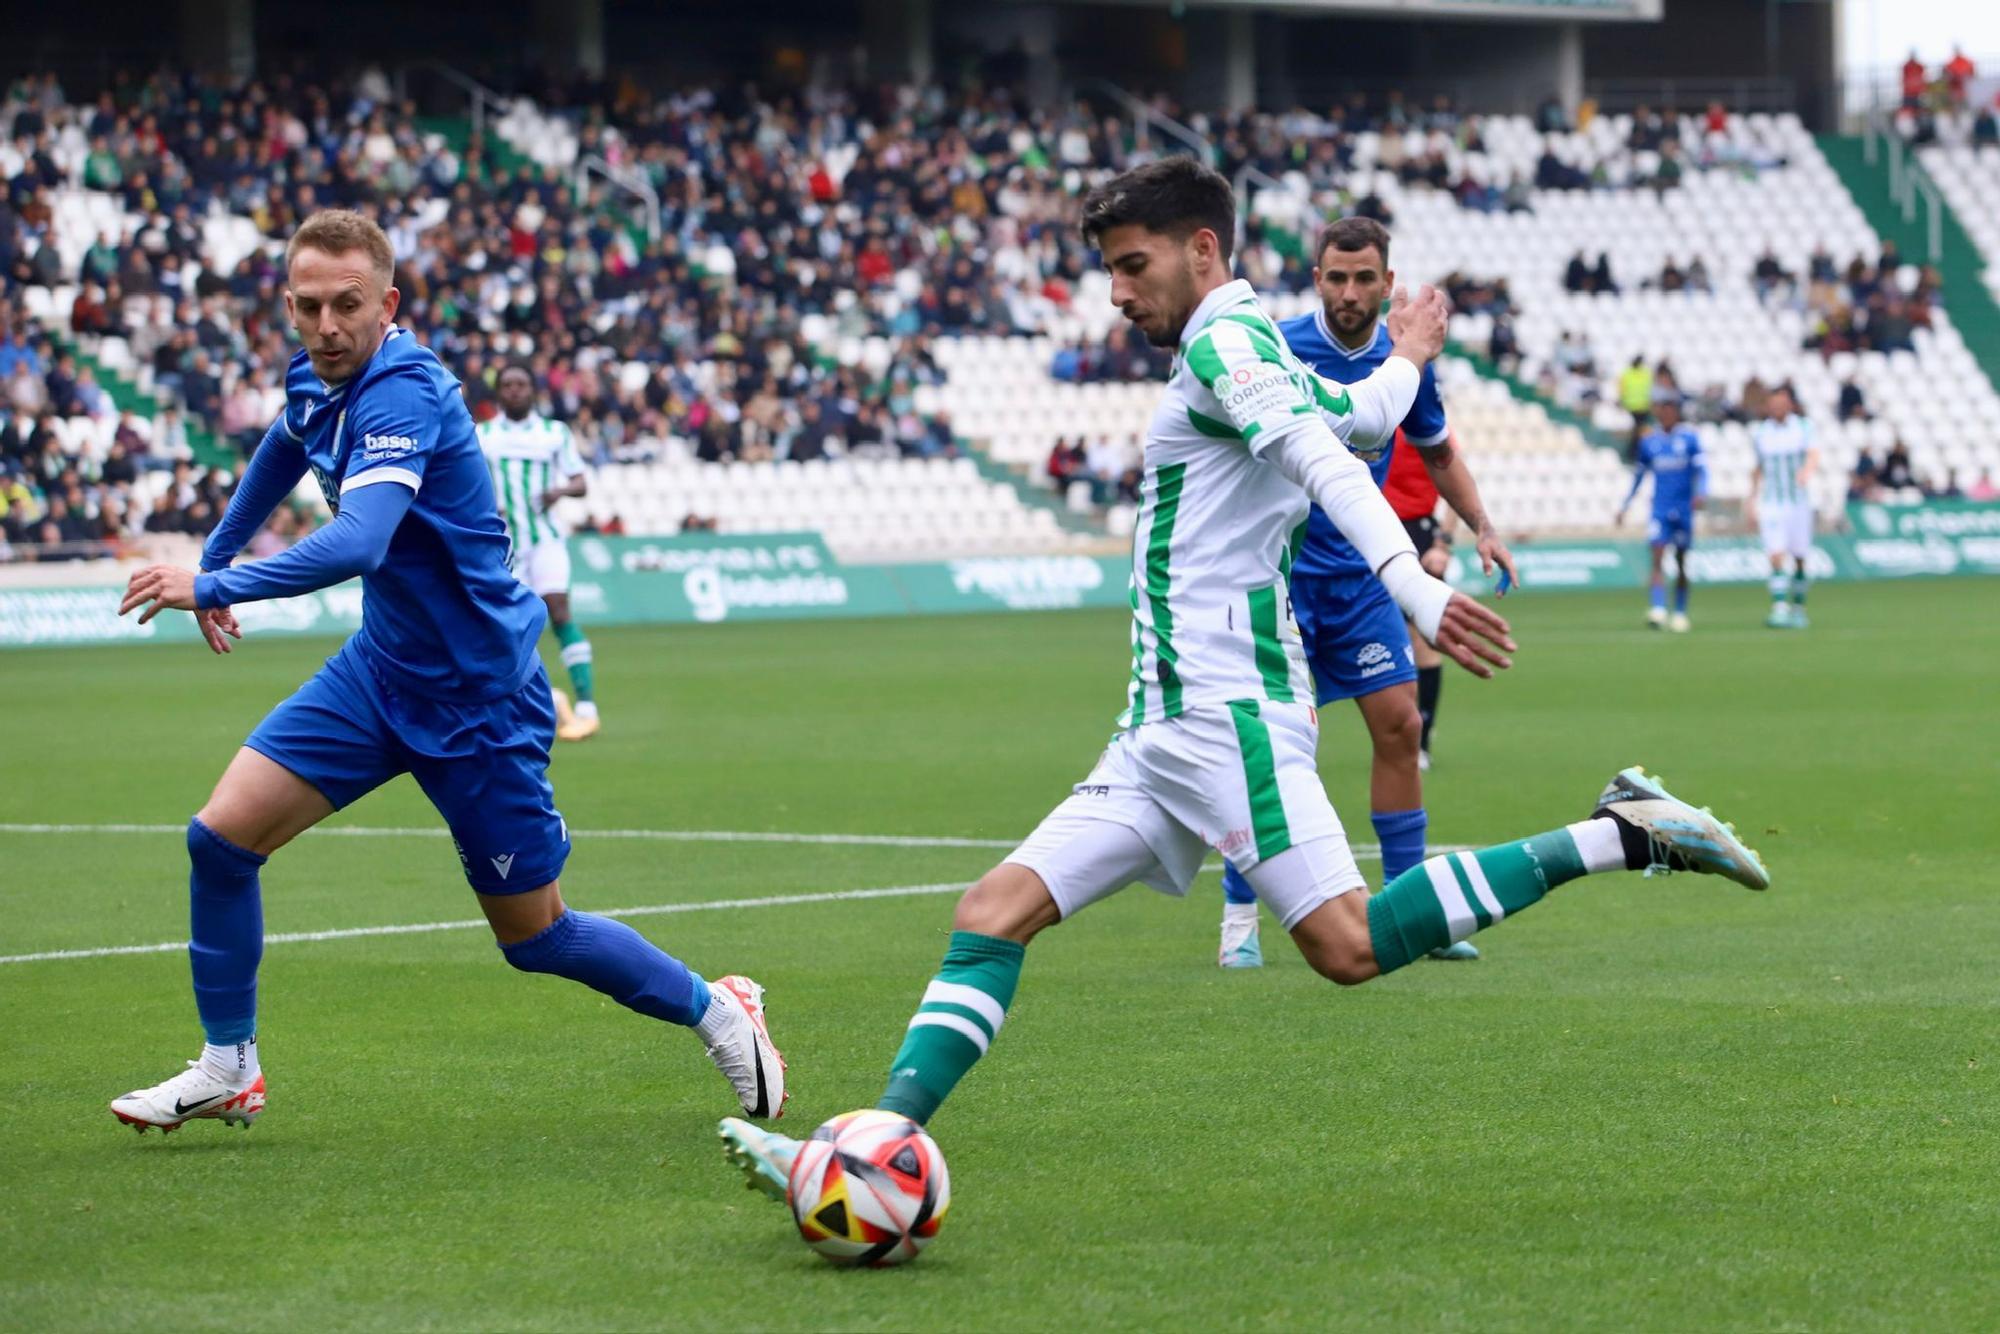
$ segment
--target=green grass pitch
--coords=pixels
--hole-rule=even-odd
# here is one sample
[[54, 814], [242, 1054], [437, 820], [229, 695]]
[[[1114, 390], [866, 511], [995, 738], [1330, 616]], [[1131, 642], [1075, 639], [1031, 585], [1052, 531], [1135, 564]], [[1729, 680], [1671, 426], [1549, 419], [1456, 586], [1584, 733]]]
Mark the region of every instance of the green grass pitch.
[[[272, 944], [262, 978], [269, 1112], [247, 1133], [206, 1122], [140, 1139], [107, 1115], [107, 1098], [174, 1072], [199, 1044], [182, 953], [0, 964], [0, 1079], [11, 1121], [0, 1141], [0, 1324], [10, 1328], [1752, 1329], [1991, 1328], [2000, 1214], [1995, 791], [2000, 791], [1992, 582], [1817, 587], [1809, 633], [1763, 631], [1759, 590], [1700, 590], [1692, 636], [1644, 631], [1642, 594], [1513, 597], [1520, 665], [1500, 682], [1448, 679], [1429, 790], [1434, 841], [1488, 842], [1579, 818], [1613, 770], [1638, 760], [1735, 820], [1775, 873], [1766, 896], [1698, 877], [1608, 877], [1572, 885], [1481, 939], [1483, 963], [1419, 966], [1355, 991], [1318, 981], [1266, 921], [1266, 969], [1225, 975], [1215, 967], [1216, 878], [1183, 904], [1135, 888], [1035, 944], [1005, 1033], [932, 1125], [953, 1169], [954, 1203], [938, 1240], [918, 1264], [881, 1274], [833, 1271], [805, 1251], [781, 1212], [724, 1170], [713, 1128], [734, 1103], [696, 1043], [563, 982], [514, 974], [481, 929]], [[758, 831], [1017, 839], [1087, 771], [1108, 733], [1128, 664], [1123, 617], [1091, 613], [596, 632], [605, 734], [556, 758], [558, 799], [579, 836], [563, 887], [576, 906], [606, 909], [969, 881], [1000, 854], [988, 847], [612, 838], [592, 830]], [[171, 941], [185, 934], [185, 857], [178, 834], [95, 827], [184, 824], [253, 722], [318, 664], [328, 645], [265, 640], [220, 661], [191, 646], [1, 654], [0, 955]], [[945, 940], [951, 897], [940, 893], [638, 917], [635, 925], [709, 975], [741, 969], [764, 981], [795, 1089], [788, 1129], [870, 1102]], [[477, 917], [444, 838], [312, 835], [276, 856], [264, 876], [268, 931], [304, 932]], [[1365, 739], [1351, 708], [1327, 714], [1320, 767], [1355, 840], [1368, 842]], [[336, 825], [431, 829], [435, 817], [405, 779], [336, 818]]]

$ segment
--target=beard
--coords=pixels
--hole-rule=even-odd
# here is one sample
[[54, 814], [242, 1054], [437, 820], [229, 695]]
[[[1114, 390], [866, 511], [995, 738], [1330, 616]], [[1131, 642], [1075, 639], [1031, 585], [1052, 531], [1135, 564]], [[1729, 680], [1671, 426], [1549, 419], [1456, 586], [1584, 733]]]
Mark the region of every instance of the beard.
[[1148, 328], [1143, 325], [1138, 326], [1149, 345], [1156, 348], [1165, 349], [1176, 347], [1179, 341], [1179, 332], [1186, 324], [1186, 313], [1177, 323], [1163, 318], [1158, 328]]
[[1369, 329], [1376, 319], [1376, 314], [1371, 310], [1349, 311], [1336, 309], [1328, 315], [1328, 322], [1336, 332], [1352, 337]]

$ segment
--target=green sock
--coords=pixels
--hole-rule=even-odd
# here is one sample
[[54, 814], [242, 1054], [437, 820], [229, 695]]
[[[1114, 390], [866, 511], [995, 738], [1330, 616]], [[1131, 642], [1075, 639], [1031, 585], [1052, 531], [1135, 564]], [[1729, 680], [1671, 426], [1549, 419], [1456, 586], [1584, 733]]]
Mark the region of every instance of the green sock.
[[1534, 905], [1553, 887], [1586, 874], [1627, 867], [1628, 859], [1617, 824], [1608, 818], [1597, 818], [1516, 842], [1431, 858], [1403, 874], [1367, 903], [1372, 950], [1383, 975]]
[[574, 621], [555, 626], [555, 632], [561, 646], [561, 656], [578, 702], [593, 701], [592, 648], [583, 631]]
[[1803, 607], [1806, 601], [1808, 580], [1804, 574], [1796, 574], [1792, 577], [1790, 592], [1791, 601], [1794, 606]]
[[965, 931], [953, 931], [941, 968], [926, 991], [893, 1064], [889, 1082], [876, 1106], [925, 1123], [987, 1048], [1000, 1029], [1017, 984], [1026, 947], [1016, 942]]

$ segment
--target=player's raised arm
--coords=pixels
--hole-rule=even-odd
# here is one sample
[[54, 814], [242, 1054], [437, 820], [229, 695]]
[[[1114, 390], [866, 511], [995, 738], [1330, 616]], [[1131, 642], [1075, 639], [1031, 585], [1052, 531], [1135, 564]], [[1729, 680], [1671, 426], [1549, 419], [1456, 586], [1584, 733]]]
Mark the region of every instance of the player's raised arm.
[[[308, 466], [303, 447], [281, 411], [248, 464], [222, 518], [205, 543], [199, 564], [202, 573], [226, 570], [243, 547], [302, 478]], [[175, 608], [193, 611], [204, 640], [215, 653], [230, 652], [229, 639], [241, 639], [241, 630], [226, 601], [200, 604], [196, 601], [197, 572], [170, 565], [145, 566], [131, 577], [118, 614], [122, 615], [139, 606], [148, 607], [139, 618], [143, 625], [162, 610]]]
[[[1209, 387], [1224, 416], [1245, 444], [1305, 491], [1358, 550], [1423, 636], [1467, 670], [1484, 677], [1510, 665], [1515, 646], [1501, 617], [1422, 570], [1409, 536], [1363, 463], [1349, 451], [1338, 432], [1359, 415], [1350, 396], [1363, 385], [1342, 387], [1341, 397], [1329, 405], [1275, 349], [1276, 334], [1264, 325], [1221, 319], [1208, 326], [1188, 344], [1188, 368]], [[1446, 315], [1443, 298], [1427, 290], [1415, 302], [1399, 299], [1391, 331], [1400, 349], [1368, 380], [1378, 387], [1364, 392], [1374, 421], [1398, 422], [1413, 401], [1420, 377], [1418, 357], [1427, 362], [1442, 347]]]
[[1330, 421], [1339, 436], [1354, 446], [1371, 451], [1389, 440], [1411, 411], [1423, 386], [1423, 369], [1442, 352], [1450, 307], [1443, 294], [1427, 284], [1412, 298], [1405, 288], [1397, 288], [1392, 295], [1387, 323], [1392, 343], [1389, 358], [1370, 376], [1344, 389], [1351, 400], [1344, 431], [1338, 421]]
[[415, 370], [397, 370], [373, 382], [345, 426], [350, 438], [335, 520], [280, 556], [201, 578], [196, 589], [198, 606], [298, 595], [371, 573], [381, 565], [396, 530], [413, 503], [439, 435], [442, 413], [433, 384]]
[[237, 554], [305, 475], [308, 465], [304, 449], [281, 411], [251, 458], [221, 519], [204, 544], [200, 568], [205, 572], [227, 569]]

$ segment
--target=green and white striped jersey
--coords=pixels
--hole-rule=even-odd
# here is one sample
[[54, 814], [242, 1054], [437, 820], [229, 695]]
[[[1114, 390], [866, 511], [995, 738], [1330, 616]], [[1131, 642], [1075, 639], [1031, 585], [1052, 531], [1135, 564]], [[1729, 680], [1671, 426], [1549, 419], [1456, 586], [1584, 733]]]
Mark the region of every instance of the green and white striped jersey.
[[1312, 703], [1312, 682], [1288, 596], [1290, 566], [1310, 508], [1306, 493], [1260, 456], [1272, 444], [1322, 419], [1344, 445], [1353, 436], [1353, 403], [1345, 389], [1316, 375], [1293, 356], [1246, 281], [1235, 280], [1213, 291], [1191, 317], [1145, 442], [1142, 500], [1134, 531], [1130, 684], [1121, 728], [1174, 717], [1197, 706], [1245, 699]]
[[1761, 509], [1774, 509], [1798, 505], [1810, 505], [1810, 497], [1800, 475], [1806, 463], [1809, 451], [1815, 448], [1815, 437], [1811, 422], [1795, 413], [1781, 422], [1767, 419], [1757, 422], [1752, 429], [1753, 444], [1762, 476], [1758, 502]]
[[585, 468], [567, 424], [534, 413], [517, 422], [502, 414], [477, 426], [478, 440], [489, 465], [499, 509], [515, 549], [521, 552], [543, 541], [560, 540], [566, 536], [554, 515], [539, 508], [542, 494], [583, 473]]

